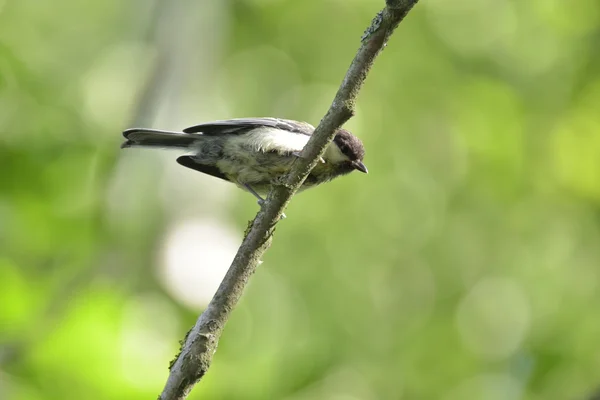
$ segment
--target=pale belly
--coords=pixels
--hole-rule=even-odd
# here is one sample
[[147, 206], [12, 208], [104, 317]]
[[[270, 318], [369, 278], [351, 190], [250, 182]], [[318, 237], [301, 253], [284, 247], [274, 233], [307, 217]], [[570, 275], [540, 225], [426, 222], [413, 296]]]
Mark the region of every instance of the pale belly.
[[[285, 156], [273, 153], [268, 153], [256, 158], [240, 160], [222, 159], [217, 162], [217, 166], [228, 178], [232, 182], [242, 189], [247, 190], [246, 185], [251, 186], [253, 190], [262, 195], [266, 195], [270, 190], [273, 183], [281, 182], [290, 170], [293, 164], [297, 160], [297, 156]], [[318, 184], [332, 179], [340, 174], [331, 164], [325, 163], [318, 163], [309, 176], [300, 190], [304, 190]]]

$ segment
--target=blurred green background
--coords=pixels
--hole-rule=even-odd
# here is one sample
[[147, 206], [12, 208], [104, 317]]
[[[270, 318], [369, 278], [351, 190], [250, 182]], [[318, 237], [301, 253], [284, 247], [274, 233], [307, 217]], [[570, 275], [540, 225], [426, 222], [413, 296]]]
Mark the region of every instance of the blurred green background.
[[[194, 390], [190, 399], [493, 399], [585, 399], [600, 385], [600, 3], [595, 0], [569, 2], [554, 0], [422, 0], [403, 22], [376, 63], [359, 97], [356, 116], [346, 125], [366, 143], [369, 175], [353, 174], [295, 197], [276, 233], [275, 240], [227, 326], [209, 374]], [[278, 116], [317, 123], [326, 111], [372, 17], [383, 5], [383, 0], [75, 1], [0, 0], [0, 399], [154, 399], [163, 387], [179, 341], [209, 300], [234, 255], [246, 225], [258, 210], [253, 197], [223, 182], [176, 165], [174, 153], [149, 150], [119, 150], [122, 129], [136, 125], [175, 130], [209, 120], [251, 116]]]

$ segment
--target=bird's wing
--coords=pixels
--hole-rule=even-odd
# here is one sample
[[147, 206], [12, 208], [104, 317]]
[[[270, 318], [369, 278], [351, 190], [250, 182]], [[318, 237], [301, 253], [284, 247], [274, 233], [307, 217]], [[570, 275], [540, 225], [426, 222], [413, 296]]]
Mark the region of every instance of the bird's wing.
[[220, 169], [215, 166], [207, 165], [200, 164], [194, 161], [193, 157], [188, 155], [184, 155], [177, 158], [177, 162], [181, 165], [212, 176], [218, 178], [228, 181], [230, 181], [220, 170]]
[[188, 133], [201, 133], [205, 135], [236, 134], [246, 132], [250, 129], [261, 127], [269, 127], [306, 135], [313, 135], [314, 127], [309, 123], [283, 119], [266, 117], [264, 118], [243, 118], [209, 122], [184, 129], [183, 132]]

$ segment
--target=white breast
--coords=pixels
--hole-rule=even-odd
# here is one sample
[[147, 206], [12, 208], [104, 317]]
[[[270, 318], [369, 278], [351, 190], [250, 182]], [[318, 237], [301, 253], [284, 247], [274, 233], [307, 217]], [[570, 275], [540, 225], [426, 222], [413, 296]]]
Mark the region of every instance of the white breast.
[[291, 132], [275, 128], [263, 127], [254, 130], [245, 135], [244, 142], [248, 145], [252, 146], [254, 150], [262, 152], [276, 151], [280, 153], [289, 152], [300, 152], [308, 141], [311, 136]]

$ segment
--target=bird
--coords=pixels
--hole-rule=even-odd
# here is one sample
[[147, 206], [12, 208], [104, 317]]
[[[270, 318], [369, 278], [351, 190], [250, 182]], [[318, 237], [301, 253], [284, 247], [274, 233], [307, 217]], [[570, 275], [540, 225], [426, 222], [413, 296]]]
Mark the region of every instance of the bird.
[[[264, 198], [271, 188], [285, 177], [298, 157], [302, 157], [302, 151], [315, 129], [310, 123], [263, 116], [262, 118], [239, 118], [207, 122], [184, 129], [180, 132], [142, 128], [131, 128], [124, 131], [123, 135], [126, 139], [120, 148], [148, 147], [153, 148], [177, 148], [186, 150], [186, 154], [179, 156], [176, 161], [183, 166], [232, 183], [255, 196], [260, 206], [265, 202]], [[320, 160], [310, 173], [298, 191], [302, 191], [347, 174], [356, 170], [366, 174], [368, 170], [363, 162], [365, 151], [362, 141], [347, 130], [339, 129]]]

